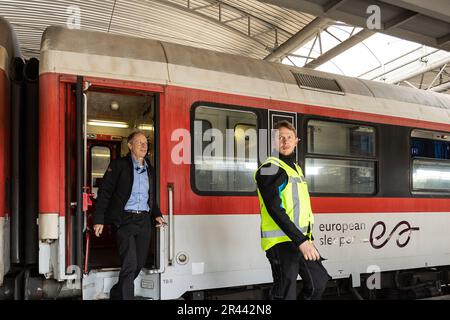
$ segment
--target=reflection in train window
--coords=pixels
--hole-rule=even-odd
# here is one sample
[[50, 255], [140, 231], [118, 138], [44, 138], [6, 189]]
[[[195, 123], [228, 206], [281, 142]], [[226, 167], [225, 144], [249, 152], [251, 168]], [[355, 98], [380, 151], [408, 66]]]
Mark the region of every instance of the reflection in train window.
[[375, 163], [371, 161], [341, 160], [325, 159], [320, 159], [306, 158], [306, 178], [308, 182], [308, 187], [311, 192], [348, 194], [371, 194], [375, 193]]
[[411, 145], [412, 171], [412, 187], [414, 192], [450, 192], [450, 135], [447, 133], [422, 130], [413, 130], [411, 134]]
[[371, 195], [376, 193], [376, 149], [375, 128], [365, 125], [317, 120], [309, 120], [307, 127], [307, 150], [305, 164], [305, 176], [308, 182], [309, 191], [314, 193], [337, 194], [352, 194]]
[[256, 186], [253, 179], [253, 174], [257, 168], [257, 116], [253, 112], [237, 110], [222, 109], [211, 107], [199, 106], [195, 109], [194, 130], [194, 178], [196, 190], [203, 192], [243, 193], [256, 191]]
[[342, 123], [326, 121], [310, 120], [308, 123], [308, 153], [342, 156], [352, 156], [375, 157], [375, 129], [365, 125]]
[[91, 170], [91, 182], [93, 197], [97, 198], [98, 187], [100, 187], [103, 176], [107, 169], [110, 162], [111, 155], [111, 151], [108, 147], [100, 146], [95, 146], [91, 148], [91, 157], [92, 161]]

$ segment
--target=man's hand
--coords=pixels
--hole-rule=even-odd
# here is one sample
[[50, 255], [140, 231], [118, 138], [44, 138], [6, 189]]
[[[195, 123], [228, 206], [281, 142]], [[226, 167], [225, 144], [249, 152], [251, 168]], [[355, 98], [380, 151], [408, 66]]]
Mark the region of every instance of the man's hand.
[[98, 237], [100, 236], [103, 230], [104, 225], [102, 224], [95, 224], [93, 227], [95, 235]]
[[160, 228], [158, 227], [162, 227], [166, 225], [167, 225], [163, 217], [156, 217], [155, 220], [156, 220], [158, 224], [157, 223], [156, 227]]
[[305, 260], [309, 260], [313, 261], [320, 260], [320, 256], [312, 241], [308, 240], [306, 241], [304, 241], [299, 247], [299, 249], [303, 255]]

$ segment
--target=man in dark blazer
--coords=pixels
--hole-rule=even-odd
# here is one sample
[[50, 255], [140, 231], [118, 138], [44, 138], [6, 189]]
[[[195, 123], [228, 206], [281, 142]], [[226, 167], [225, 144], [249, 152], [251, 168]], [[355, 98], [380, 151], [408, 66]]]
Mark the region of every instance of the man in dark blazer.
[[117, 300], [134, 300], [134, 280], [144, 265], [148, 254], [151, 236], [151, 220], [152, 216], [157, 222], [156, 228], [166, 225], [156, 201], [155, 190], [156, 185], [152, 167], [146, 157], [148, 148], [146, 136], [141, 131], [131, 133], [128, 139], [128, 145], [130, 152], [127, 156], [117, 159], [111, 162], [103, 178], [99, 189], [94, 217], [94, 231], [97, 238], [102, 234], [104, 224], [111, 224], [115, 233], [121, 262], [121, 269], [119, 275], [119, 280], [112, 288], [110, 292], [110, 299]]

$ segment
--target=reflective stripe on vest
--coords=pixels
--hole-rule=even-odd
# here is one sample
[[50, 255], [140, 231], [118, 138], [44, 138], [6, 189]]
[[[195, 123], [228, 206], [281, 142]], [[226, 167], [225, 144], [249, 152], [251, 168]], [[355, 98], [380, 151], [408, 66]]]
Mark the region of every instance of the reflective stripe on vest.
[[[271, 163], [277, 166], [281, 169], [285, 171], [288, 176], [288, 182], [283, 191], [280, 191], [280, 197], [284, 208], [290, 219], [303, 234], [311, 239], [312, 227], [314, 221], [311, 210], [309, 196], [307, 189], [306, 183], [303, 178], [301, 168], [296, 165], [296, 170], [290, 167], [278, 158], [270, 157], [265, 162], [255, 173], [255, 178], [257, 172], [266, 164]], [[261, 246], [265, 251], [274, 245], [282, 242], [291, 241], [283, 231], [278, 226], [273, 220], [268, 213], [260, 193], [258, 189], [258, 196], [260, 201], [261, 211]], [[308, 234], [308, 225], [311, 228]], [[299, 186], [302, 188], [299, 193]], [[302, 199], [298, 199], [300, 194]], [[303, 226], [300, 225], [302, 220]], [[288, 192], [289, 188], [292, 192]]]

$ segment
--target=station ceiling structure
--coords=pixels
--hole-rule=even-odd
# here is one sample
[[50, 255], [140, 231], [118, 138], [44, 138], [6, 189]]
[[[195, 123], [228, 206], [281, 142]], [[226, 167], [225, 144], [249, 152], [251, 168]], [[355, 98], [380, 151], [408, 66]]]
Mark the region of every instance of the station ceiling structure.
[[[60, 25], [166, 41], [272, 61], [288, 63], [333, 72], [337, 71], [323, 69], [330, 61], [345, 74], [344, 66], [339, 67], [339, 58], [351, 49], [363, 44], [379, 63], [375, 66], [367, 66], [366, 70], [355, 76], [436, 91], [450, 93], [450, 1], [445, 0], [272, 0], [70, 0], [1, 0], [0, 5], [0, 14], [10, 22], [16, 31], [24, 58], [38, 56], [42, 33], [48, 25]], [[387, 61], [377, 58], [377, 48], [365, 44], [379, 33], [397, 37], [417, 44], [413, 48]], [[372, 13], [367, 9], [371, 6], [380, 11], [380, 28], [369, 30], [367, 22]], [[335, 39], [333, 44], [325, 43], [326, 37]], [[344, 30], [346, 35], [339, 34]], [[357, 63], [364, 63], [363, 59]]]

